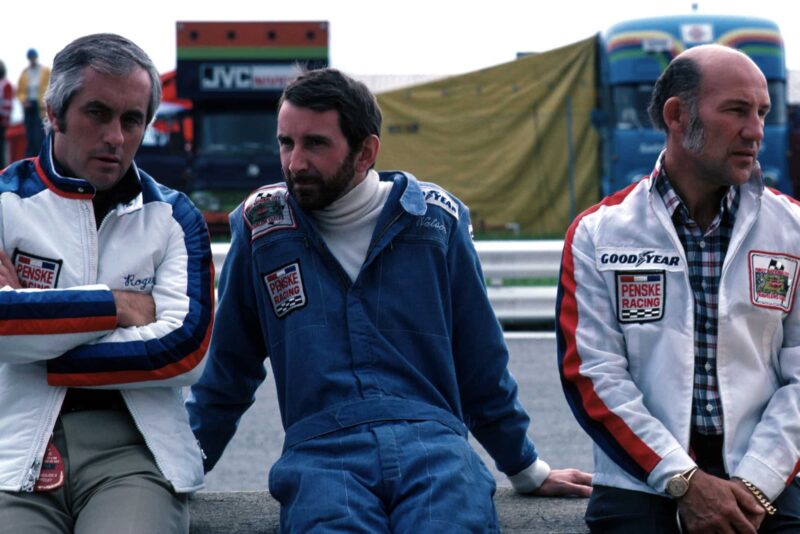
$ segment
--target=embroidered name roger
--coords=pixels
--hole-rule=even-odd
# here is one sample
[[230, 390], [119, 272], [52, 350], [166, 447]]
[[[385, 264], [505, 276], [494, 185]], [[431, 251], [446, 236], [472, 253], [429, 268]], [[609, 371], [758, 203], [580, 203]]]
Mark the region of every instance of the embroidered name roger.
[[306, 305], [307, 300], [299, 261], [284, 266], [270, 273], [263, 275], [264, 282], [270, 296], [273, 310], [278, 318], [282, 318], [289, 313]]
[[622, 323], [659, 321], [663, 317], [666, 286], [666, 277], [664, 271], [652, 272], [634, 271], [632, 272], [616, 272], [617, 319]]

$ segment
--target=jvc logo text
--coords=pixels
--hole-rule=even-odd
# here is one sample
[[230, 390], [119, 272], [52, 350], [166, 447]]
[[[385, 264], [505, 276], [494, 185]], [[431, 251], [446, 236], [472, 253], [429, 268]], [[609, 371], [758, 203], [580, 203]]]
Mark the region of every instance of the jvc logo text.
[[201, 72], [201, 85], [203, 90], [219, 90], [242, 89], [248, 89], [252, 87], [252, 70], [251, 66], [243, 65], [203, 65]]

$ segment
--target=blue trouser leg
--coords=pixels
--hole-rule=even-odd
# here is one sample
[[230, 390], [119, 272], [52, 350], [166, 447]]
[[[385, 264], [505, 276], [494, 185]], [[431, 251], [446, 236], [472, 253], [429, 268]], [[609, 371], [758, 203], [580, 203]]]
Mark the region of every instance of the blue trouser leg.
[[443, 532], [484, 533], [497, 532], [497, 520], [492, 498], [495, 488], [494, 480], [465, 437], [440, 424], [431, 422], [388, 422], [351, 428], [300, 443], [288, 449], [270, 471], [270, 491], [281, 504], [281, 532], [326, 532], [412, 533]]

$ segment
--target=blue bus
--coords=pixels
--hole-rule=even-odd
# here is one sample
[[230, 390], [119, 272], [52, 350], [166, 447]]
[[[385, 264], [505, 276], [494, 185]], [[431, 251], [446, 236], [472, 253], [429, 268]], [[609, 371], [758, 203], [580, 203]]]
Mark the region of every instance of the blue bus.
[[764, 73], [768, 83], [772, 107], [766, 119], [765, 133], [759, 157], [766, 184], [790, 195], [794, 194], [788, 168], [789, 128], [787, 122], [787, 77], [783, 41], [777, 25], [772, 21], [756, 18], [691, 14], [693, 15], [649, 18], [617, 23], [601, 34], [598, 48], [600, 113], [596, 122], [601, 134], [602, 165], [601, 188], [604, 196], [622, 188], [650, 173], [665, 140], [663, 133], [652, 127], [646, 110], [654, 83], [670, 61], [683, 50], [701, 44], [716, 43], [736, 48], [751, 57]]

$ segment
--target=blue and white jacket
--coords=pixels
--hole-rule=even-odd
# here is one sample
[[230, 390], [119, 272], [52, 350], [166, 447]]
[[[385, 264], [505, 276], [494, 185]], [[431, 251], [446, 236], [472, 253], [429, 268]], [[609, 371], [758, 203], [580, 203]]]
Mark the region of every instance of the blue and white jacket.
[[[68, 387], [119, 389], [159, 468], [177, 492], [191, 492], [203, 486], [202, 456], [189, 426], [180, 388], [191, 384], [199, 377], [210, 337], [213, 309], [213, 269], [207, 230], [201, 215], [185, 196], [159, 185], [133, 164], [130, 171], [140, 183], [141, 191], [130, 203], [113, 206], [97, 229], [93, 208], [94, 188], [85, 180], [61, 176], [54, 168], [49, 137], [40, 157], [23, 160], [8, 167], [0, 179], [0, 246], [12, 260], [25, 290], [1, 289], [0, 294], [0, 491], [31, 490], [41, 467], [42, 459]], [[133, 290], [153, 295], [157, 321], [143, 327], [118, 328], [112, 289]]]
[[261, 187], [231, 214], [232, 241], [219, 284], [220, 301], [207, 366], [201, 379], [193, 387], [187, 403], [192, 426], [207, 456], [206, 470], [213, 468], [236, 429], [240, 416], [253, 403], [255, 391], [266, 375], [264, 363], [268, 355], [275, 378], [283, 426], [286, 430], [285, 449], [301, 441], [363, 423], [394, 420], [436, 420], [464, 436], [471, 430], [503, 472], [513, 475], [531, 465], [537, 458], [532, 442], [525, 436], [530, 420], [517, 399], [517, 384], [507, 370], [508, 355], [502, 332], [489, 304], [479, 261], [471, 239], [468, 209], [459, 201], [434, 184], [420, 183], [408, 173], [381, 173], [381, 179], [394, 184], [377, 224], [367, 255], [357, 278], [353, 283], [283, 184]]
[[[609, 197], [580, 215], [571, 225], [565, 239], [558, 298], [558, 355], [565, 394], [577, 419], [595, 442], [593, 483], [663, 495], [669, 478], [694, 466], [689, 450], [695, 357], [694, 300], [685, 253], [664, 202], [653, 185], [660, 170], [658, 165], [651, 176]], [[800, 306], [795, 302], [800, 264], [800, 207], [795, 200], [768, 188], [756, 177], [740, 187], [740, 204], [720, 278], [718, 299], [717, 380], [723, 410], [724, 440], [723, 460], [728, 474], [751, 481], [773, 501], [800, 471]]]

